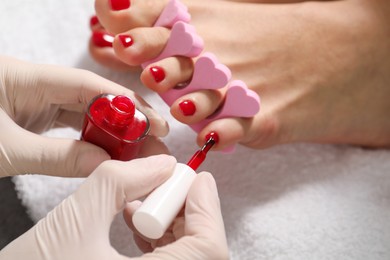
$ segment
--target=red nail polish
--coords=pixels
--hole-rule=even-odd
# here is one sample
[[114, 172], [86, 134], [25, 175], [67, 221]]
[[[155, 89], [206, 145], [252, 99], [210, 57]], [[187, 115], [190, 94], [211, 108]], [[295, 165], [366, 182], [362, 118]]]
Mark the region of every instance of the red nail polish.
[[81, 139], [94, 144], [106, 150], [110, 155], [112, 159], [127, 161], [136, 157], [144, 140], [147, 136], [150, 127], [148, 118], [143, 113], [136, 109], [134, 102], [128, 96], [116, 96], [107, 94], [103, 94], [94, 98], [90, 103], [84, 121]]
[[150, 67], [150, 71], [156, 83], [158, 83], [165, 79], [165, 73], [162, 67], [158, 66], [152, 66], [154, 67]]
[[181, 102], [180, 101], [179, 106], [182, 112], [185, 116], [193, 116], [196, 111], [196, 107], [192, 101], [190, 100], [185, 100]]
[[209, 138], [206, 138], [206, 141], [202, 148], [196, 152], [188, 162], [187, 165], [191, 167], [194, 171], [196, 171], [206, 158], [206, 156], [208, 152], [213, 146], [215, 143], [216, 145], [216, 141], [214, 137], [210, 136]]
[[99, 22], [98, 17], [95, 15], [91, 17], [90, 20], [90, 27], [92, 27], [98, 24]]
[[133, 42], [133, 40], [131, 36], [127, 35], [119, 35], [118, 37], [120, 40], [122, 44], [125, 48], [132, 46]]
[[219, 136], [217, 132], [213, 131], [212, 131], [205, 136], [205, 141], [210, 140], [208, 139], [213, 138], [216, 144], [219, 142]]
[[110, 0], [112, 10], [117, 11], [127, 9], [130, 7], [130, 0]]
[[92, 36], [92, 40], [95, 45], [99, 47], [112, 47], [113, 39], [114, 41], [114, 36], [103, 31], [93, 31]]

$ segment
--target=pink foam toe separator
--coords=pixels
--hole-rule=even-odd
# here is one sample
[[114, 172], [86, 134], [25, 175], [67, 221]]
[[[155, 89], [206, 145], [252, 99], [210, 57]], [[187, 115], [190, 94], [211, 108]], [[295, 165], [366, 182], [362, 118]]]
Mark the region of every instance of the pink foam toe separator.
[[[196, 57], [202, 52], [204, 44], [202, 39], [196, 32], [194, 27], [188, 23], [191, 18], [187, 7], [178, 0], [170, 0], [156, 21], [154, 26], [171, 28], [171, 34], [164, 49], [158, 57], [142, 64], [143, 68], [154, 62], [173, 56]], [[218, 89], [227, 85], [231, 78], [231, 72], [226, 66], [218, 62], [217, 58], [211, 53], [205, 53], [195, 61], [193, 75], [191, 80], [185, 87], [172, 89], [160, 95], [165, 102], [170, 106], [179, 98], [189, 93], [204, 89]], [[239, 80], [234, 80], [229, 83], [224, 102], [219, 110], [212, 115], [200, 122], [190, 126], [194, 131], [199, 133], [204, 127], [213, 121], [224, 118], [231, 117], [252, 117], [260, 111], [260, 98], [255, 92], [249, 89], [243, 81]], [[235, 150], [235, 146], [230, 146], [223, 150], [223, 152], [230, 153]]]
[[225, 100], [221, 108], [214, 114], [210, 116], [204, 120], [198, 123], [190, 126], [197, 132], [198, 132], [204, 128], [208, 124], [213, 121], [224, 118], [231, 117], [245, 117], [247, 118], [252, 117], [258, 113], [260, 109], [260, 99], [258, 95], [253, 91], [247, 88], [246, 84], [240, 80], [234, 80], [230, 82], [227, 90]]
[[191, 17], [189, 13], [188, 12], [188, 8], [178, 0], [171, 0], [166, 6], [156, 21], [154, 25], [156, 27], [165, 27], [170, 28], [177, 22], [181, 21], [187, 23], [190, 21]]
[[260, 99], [256, 92], [249, 89], [243, 81], [239, 80], [235, 80], [230, 83], [226, 96], [224, 104], [222, 108], [214, 117], [222, 118], [223, 117], [252, 117], [257, 114], [260, 109]]
[[[258, 113], [260, 109], [260, 99], [258, 95], [253, 91], [247, 88], [246, 84], [240, 80], [235, 80], [229, 83], [228, 89], [226, 93], [225, 101], [223, 105], [216, 113], [202, 121], [198, 123], [190, 126], [195, 132], [199, 132], [207, 125], [213, 121], [224, 118], [231, 117], [252, 117]], [[233, 145], [224, 149], [222, 152], [231, 153], [235, 151], [235, 145]]]
[[199, 55], [202, 51], [204, 46], [203, 39], [197, 34], [195, 29], [192, 25], [182, 22], [178, 22], [174, 24], [171, 30], [171, 33], [167, 43], [164, 49], [159, 56], [154, 59], [149, 61], [142, 64], [143, 68], [150, 64], [165, 58], [175, 56], [195, 57]]
[[218, 89], [226, 86], [231, 78], [231, 73], [229, 69], [224, 65], [220, 63], [215, 56], [211, 53], [205, 53], [196, 60], [194, 65], [194, 69], [192, 78], [189, 84], [183, 88], [178, 88], [172, 89], [164, 93], [160, 94], [163, 100], [170, 106], [174, 103], [173, 102], [182, 96], [192, 92], [204, 89]]
[[194, 71], [192, 79], [188, 85], [183, 89], [188, 93], [201, 89], [218, 89], [226, 86], [231, 78], [231, 71], [224, 65], [219, 62], [214, 54], [206, 52], [197, 60], [194, 66]]

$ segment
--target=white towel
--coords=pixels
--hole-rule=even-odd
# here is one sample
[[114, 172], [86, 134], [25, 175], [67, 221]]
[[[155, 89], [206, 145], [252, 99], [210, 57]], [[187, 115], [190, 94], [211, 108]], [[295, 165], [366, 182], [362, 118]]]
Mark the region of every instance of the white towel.
[[[390, 259], [390, 150], [367, 150], [355, 147], [309, 144], [280, 145], [270, 149], [255, 151], [240, 146], [234, 154], [211, 153], [202, 168], [213, 173], [219, 189], [227, 235], [232, 259], [365, 259]], [[139, 93], [170, 121], [171, 131], [165, 141], [179, 161], [186, 162], [196, 149], [194, 133], [187, 126], [177, 123], [169, 114], [167, 107], [158, 96], [141, 87], [137, 75], [113, 72], [94, 63], [87, 51], [89, 17], [94, 13], [92, 0], [69, 0], [65, 1], [43, 0], [30, 1], [24, 0], [1, 0], [0, 5], [0, 53], [34, 62], [56, 64], [87, 69], [133, 89]], [[21, 176], [14, 179], [18, 193], [33, 220], [38, 221], [74, 190], [82, 180], [37, 176]], [[133, 256], [141, 254], [131, 240], [131, 233], [124, 228], [122, 219], [119, 215], [111, 230], [112, 243], [122, 253]], [[60, 129], [46, 134], [52, 136], [79, 137], [79, 133], [71, 129]]]

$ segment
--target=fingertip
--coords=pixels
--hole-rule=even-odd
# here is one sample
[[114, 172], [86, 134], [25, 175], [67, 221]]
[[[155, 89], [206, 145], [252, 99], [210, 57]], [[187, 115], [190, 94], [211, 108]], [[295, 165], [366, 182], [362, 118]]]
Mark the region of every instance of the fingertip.
[[80, 169], [75, 177], [87, 177], [103, 162], [111, 159], [110, 155], [103, 149], [95, 145], [82, 141], [77, 141], [81, 147], [78, 155], [76, 159], [76, 169]]
[[154, 162], [152, 163], [157, 165], [161, 168], [167, 168], [171, 169], [172, 168], [176, 165], [177, 161], [175, 157], [171, 155], [165, 154], [157, 154], [159, 155], [155, 155], [147, 157], [147, 160]]
[[165, 137], [169, 132], [169, 126], [168, 122], [153, 109], [149, 107], [145, 107], [141, 109], [145, 114], [147, 117], [150, 123], [150, 135], [157, 137]]
[[216, 182], [211, 173], [207, 172], [200, 172], [196, 177], [189, 191], [187, 199], [186, 210], [190, 210], [190, 213], [198, 207], [193, 208], [194, 205], [199, 205], [204, 210], [208, 211], [212, 208], [215, 208], [215, 206], [219, 206], [219, 197]]
[[134, 213], [142, 204], [142, 202], [138, 200], [134, 200], [134, 201], [126, 203], [126, 204], [123, 211], [123, 215], [125, 222], [127, 225], [133, 232], [136, 231], [132, 221], [132, 217]]
[[154, 136], [148, 136], [145, 140], [141, 147], [137, 156], [137, 158], [142, 158], [154, 155], [165, 154], [170, 154], [168, 147], [165, 144], [161, 139]]
[[216, 182], [214, 178], [210, 172], [203, 171], [198, 174], [196, 180], [196, 184], [194, 185], [198, 185], [200, 187], [208, 187], [209, 191], [218, 196], [218, 194]]
[[177, 161], [175, 157], [167, 154], [157, 154], [159, 155], [154, 155], [144, 158], [133, 160], [133, 162], [138, 164], [137, 168], [141, 169], [145, 172], [151, 176], [154, 176], [153, 181], [155, 181], [155, 185], [159, 185], [168, 178], [172, 174], [175, 167]]
[[151, 129], [150, 134], [157, 137], [164, 137], [168, 135], [169, 131], [169, 127], [168, 122], [164, 119], [160, 117], [149, 117], [149, 120], [151, 125]]
[[154, 109], [140, 96], [136, 93], [132, 93], [131, 97], [134, 97], [134, 100], [136, 104], [136, 108], [146, 115], [150, 123], [150, 135], [158, 137], [163, 137], [167, 135], [169, 131], [169, 126], [166, 120]]

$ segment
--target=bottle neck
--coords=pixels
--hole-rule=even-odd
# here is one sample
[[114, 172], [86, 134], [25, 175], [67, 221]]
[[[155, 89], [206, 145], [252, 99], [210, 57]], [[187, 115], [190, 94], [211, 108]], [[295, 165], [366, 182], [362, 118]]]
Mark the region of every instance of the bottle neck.
[[135, 111], [135, 105], [133, 101], [129, 98], [128, 97], [119, 95], [120, 96], [116, 96], [111, 102], [110, 105], [106, 111], [106, 115], [105, 118], [108, 124], [109, 124], [114, 127], [118, 127], [120, 128], [130, 125], [134, 117]]

